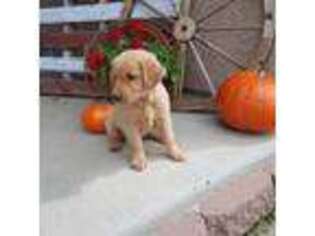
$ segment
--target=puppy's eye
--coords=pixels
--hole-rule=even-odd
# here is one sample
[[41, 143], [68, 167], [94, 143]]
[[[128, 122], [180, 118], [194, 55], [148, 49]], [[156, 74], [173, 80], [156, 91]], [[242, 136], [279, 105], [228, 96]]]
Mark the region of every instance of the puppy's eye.
[[132, 81], [136, 79], [137, 78], [134, 74], [128, 73], [127, 76], [128, 80]]

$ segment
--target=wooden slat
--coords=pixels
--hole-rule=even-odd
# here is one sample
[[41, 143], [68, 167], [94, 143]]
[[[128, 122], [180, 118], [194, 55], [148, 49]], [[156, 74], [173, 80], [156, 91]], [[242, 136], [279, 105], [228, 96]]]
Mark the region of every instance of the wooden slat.
[[[114, 20], [120, 17], [124, 7], [124, 3], [117, 2], [116, 3], [98, 4], [94, 4], [78, 6], [64, 7], [49, 8], [40, 10], [40, 23], [48, 25], [55, 24], [71, 23], [86, 22], [94, 22], [99, 21]], [[141, 4], [140, 3], [135, 6], [132, 16], [134, 18], [160, 18], [156, 14], [151, 11]], [[165, 15], [170, 16], [174, 15], [174, 12], [170, 4], [165, 4], [165, 0], [145, 0], [150, 4], [164, 13]]]
[[124, 4], [119, 2], [118, 3], [98, 4], [85, 5], [79, 6], [63, 7], [49, 8], [40, 10], [40, 24], [56, 24], [67, 23], [88, 22], [103, 21], [107, 20], [111, 20], [119, 18], [123, 9]]
[[48, 32], [44, 32], [40, 34], [40, 44], [45, 47], [52, 47], [61, 48], [71, 47], [73, 48], [82, 47], [88, 43], [92, 38], [94, 34], [94, 33], [81, 32], [77, 33], [78, 32], [70, 33], [65, 33], [61, 32], [57, 33], [53, 32], [53, 33]]
[[64, 96], [87, 97], [94, 98], [98, 98], [105, 97], [105, 92], [100, 90], [99, 88], [94, 86], [90, 86], [84, 81], [80, 80], [76, 80], [68, 81], [61, 78], [53, 78], [45, 76], [43, 76], [40, 80], [40, 91], [41, 95]]
[[[71, 30], [71, 25], [69, 24], [64, 24], [62, 28], [63, 33], [69, 33], [73, 30]], [[64, 58], [68, 58], [71, 57], [72, 52], [67, 48], [64, 48], [63, 52], [62, 53]], [[63, 3], [65, 7], [71, 7], [71, 0], [63, 0]], [[63, 73], [63, 78], [66, 80], [71, 80], [71, 77], [69, 73]]]
[[172, 110], [178, 112], [198, 112], [198, 113], [202, 112], [207, 113], [212, 113], [217, 111], [217, 110], [214, 99], [213, 97], [194, 99], [193, 99], [190, 97], [186, 98], [183, 98], [177, 101], [172, 103]]
[[40, 70], [43, 71], [63, 72], [76, 73], [83, 73], [84, 71], [84, 62], [83, 58], [79, 57], [61, 58], [63, 57], [41, 57], [40, 60]]
[[[144, 0], [152, 6], [157, 9], [165, 15], [168, 16], [175, 16], [175, 13], [172, 4], [170, 4], [169, 0], [168, 1], [162, 0]], [[134, 7], [133, 12], [131, 16], [133, 18], [160, 18], [160, 16], [159, 16], [142, 4], [141, 3], [137, 3]]]
[[[40, 42], [42, 46], [47, 47], [65, 48], [68, 47], [82, 47], [89, 43], [95, 35], [95, 32], [73, 32], [69, 33], [57, 32], [44, 32], [40, 34]], [[104, 32], [104, 33], [98, 35], [97, 40], [99, 40], [103, 41], [107, 39], [108, 39], [108, 33]]]

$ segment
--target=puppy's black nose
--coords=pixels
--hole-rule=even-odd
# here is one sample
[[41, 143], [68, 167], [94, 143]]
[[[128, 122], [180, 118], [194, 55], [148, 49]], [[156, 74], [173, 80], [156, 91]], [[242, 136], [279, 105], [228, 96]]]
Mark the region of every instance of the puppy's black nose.
[[108, 101], [113, 104], [121, 101], [121, 97], [116, 95], [112, 95], [108, 97]]

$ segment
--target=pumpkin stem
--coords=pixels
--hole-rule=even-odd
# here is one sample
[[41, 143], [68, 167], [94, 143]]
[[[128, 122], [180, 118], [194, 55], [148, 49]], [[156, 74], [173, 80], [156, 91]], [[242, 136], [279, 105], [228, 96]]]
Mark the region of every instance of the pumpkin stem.
[[266, 66], [266, 65], [265, 61], [260, 61], [259, 64], [259, 70], [265, 70]]

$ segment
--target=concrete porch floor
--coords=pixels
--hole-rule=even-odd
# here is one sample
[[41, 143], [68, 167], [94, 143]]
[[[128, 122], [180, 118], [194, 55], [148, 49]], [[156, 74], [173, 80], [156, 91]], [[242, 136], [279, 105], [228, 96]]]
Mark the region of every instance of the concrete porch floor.
[[149, 141], [145, 144], [149, 160], [148, 169], [142, 173], [137, 173], [129, 168], [127, 160], [127, 148], [118, 153], [109, 153], [106, 147], [106, 136], [86, 134], [80, 127], [79, 119], [81, 110], [89, 100], [85, 99], [78, 99], [42, 97], [40, 117], [41, 139], [41, 236], [78, 236], [153, 235], [152, 228], [159, 223], [160, 219], [174, 212], [179, 211], [186, 205], [191, 203], [199, 196], [210, 191], [231, 176], [240, 174], [261, 161], [273, 158], [274, 150], [274, 141], [272, 137], [267, 135], [254, 135], [244, 134], [222, 127], [217, 121], [215, 115], [203, 114], [173, 114], [174, 127], [177, 139], [187, 152], [190, 159], [184, 163], [174, 163], [162, 155], [163, 150], [159, 145]]

